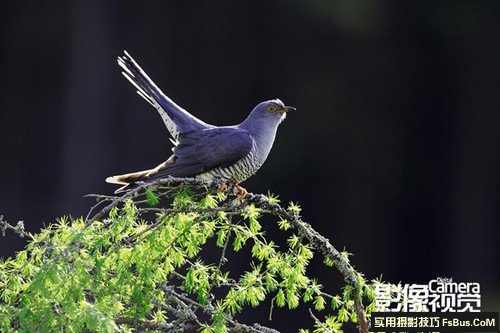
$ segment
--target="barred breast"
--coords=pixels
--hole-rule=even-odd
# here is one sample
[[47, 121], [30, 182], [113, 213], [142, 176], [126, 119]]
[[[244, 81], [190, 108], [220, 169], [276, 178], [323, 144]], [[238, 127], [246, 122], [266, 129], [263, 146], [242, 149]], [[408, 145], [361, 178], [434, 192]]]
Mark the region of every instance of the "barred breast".
[[220, 167], [206, 172], [197, 176], [197, 177], [208, 180], [219, 179], [236, 183], [240, 183], [244, 181], [250, 177], [255, 174], [262, 164], [258, 160], [257, 152], [255, 143], [248, 155], [229, 167], [224, 168]]

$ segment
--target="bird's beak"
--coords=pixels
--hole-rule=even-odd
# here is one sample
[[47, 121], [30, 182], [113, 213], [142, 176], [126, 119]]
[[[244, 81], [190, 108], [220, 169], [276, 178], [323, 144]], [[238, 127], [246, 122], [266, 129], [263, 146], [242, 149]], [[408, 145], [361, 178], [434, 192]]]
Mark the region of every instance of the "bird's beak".
[[296, 111], [298, 110], [294, 107], [290, 106], [287, 106], [280, 110], [281, 113], [286, 113], [292, 111]]

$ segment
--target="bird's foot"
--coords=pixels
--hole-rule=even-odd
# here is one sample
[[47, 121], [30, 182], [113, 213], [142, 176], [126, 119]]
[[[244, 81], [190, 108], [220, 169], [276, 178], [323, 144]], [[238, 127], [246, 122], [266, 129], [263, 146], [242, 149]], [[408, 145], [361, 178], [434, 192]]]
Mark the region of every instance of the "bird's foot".
[[223, 180], [220, 180], [220, 186], [218, 190], [218, 192], [226, 192], [228, 189], [227, 183]]
[[247, 190], [244, 188], [237, 184], [234, 185], [238, 193], [237, 195], [237, 199], [241, 200], [241, 199], [245, 198], [248, 194]]

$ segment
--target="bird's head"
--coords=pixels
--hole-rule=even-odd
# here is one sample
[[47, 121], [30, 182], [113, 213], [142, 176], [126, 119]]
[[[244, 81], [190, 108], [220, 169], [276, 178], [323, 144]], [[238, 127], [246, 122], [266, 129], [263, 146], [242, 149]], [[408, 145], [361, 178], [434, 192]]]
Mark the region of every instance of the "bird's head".
[[269, 121], [272, 124], [278, 125], [280, 123], [285, 119], [288, 112], [297, 110], [293, 107], [289, 106], [285, 106], [283, 102], [279, 99], [274, 99], [266, 101], [260, 103], [254, 108], [249, 117], [256, 119]]

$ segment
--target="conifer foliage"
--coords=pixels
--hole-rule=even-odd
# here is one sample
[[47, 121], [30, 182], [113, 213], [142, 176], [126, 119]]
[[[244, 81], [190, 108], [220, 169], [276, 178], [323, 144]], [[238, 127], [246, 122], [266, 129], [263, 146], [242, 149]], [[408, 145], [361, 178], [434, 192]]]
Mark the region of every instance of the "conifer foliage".
[[[273, 307], [293, 309], [304, 303], [309, 310], [310, 327], [305, 327], [299, 332], [341, 332], [345, 322], [355, 322], [360, 332], [368, 332], [367, 314], [373, 310], [374, 288], [349, 264], [348, 253], [337, 251], [330, 242], [301, 219], [299, 205], [291, 203], [285, 209], [274, 195], [250, 194], [242, 199], [236, 198], [231, 187], [228, 192], [219, 192], [220, 183], [191, 179], [168, 178], [139, 186], [122, 196], [91, 195], [98, 201], [85, 218], [75, 219], [64, 217], [35, 234], [25, 232], [22, 223], [12, 225], [0, 218], [0, 232], [11, 231], [29, 239], [28, 246], [13, 257], [0, 260], [0, 332], [279, 332], [258, 323], [249, 323], [244, 320], [245, 309], [259, 306], [271, 316]], [[307, 268], [314, 255], [320, 257], [333, 278], [345, 280], [344, 287], [336, 292], [328, 290], [316, 278], [308, 275]], [[242, 263], [246, 268], [243, 273], [232, 273], [228, 255], [232, 258], [244, 257], [249, 261]], [[268, 228], [280, 229], [288, 241], [280, 245], [265, 234]], [[368, 305], [365, 309], [363, 299]]]

